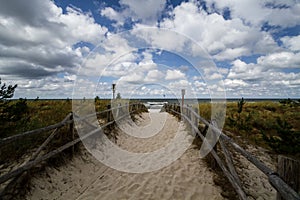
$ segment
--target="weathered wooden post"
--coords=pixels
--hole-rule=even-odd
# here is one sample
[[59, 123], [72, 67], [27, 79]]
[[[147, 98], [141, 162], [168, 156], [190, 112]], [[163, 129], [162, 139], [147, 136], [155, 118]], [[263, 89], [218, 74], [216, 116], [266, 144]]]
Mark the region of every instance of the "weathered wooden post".
[[110, 122], [111, 120], [111, 112], [110, 108], [111, 110], [111, 106], [109, 103], [107, 106], [107, 111], [108, 109], [107, 114], [107, 122]]
[[114, 83], [112, 84], [113, 96], [113, 101], [115, 98], [115, 90], [116, 84]]
[[[194, 123], [196, 127], [199, 127], [199, 120], [195, 115], [194, 117]], [[197, 115], [199, 111], [198, 107], [195, 107], [194, 110], [196, 114], [197, 112]], [[197, 106], [198, 106], [198, 105], [197, 104]]]
[[[182, 89], [181, 92], [182, 96], [181, 109], [181, 115], [183, 115], [183, 111], [184, 101], [185, 89]], [[180, 115], [180, 119], [183, 119], [181, 117]]]
[[[214, 132], [210, 126], [214, 126], [217, 127], [216, 122], [214, 121], [212, 121], [209, 126], [206, 125], [203, 131], [203, 134], [206, 138], [206, 136], [209, 130], [212, 135], [211, 138], [210, 136], [211, 141], [215, 141], [216, 139], [216, 133]], [[211, 167], [214, 171], [216, 168], [217, 170], [218, 164], [211, 152], [207, 155], [207, 158]], [[217, 145], [217, 143], [216, 143], [213, 148], [216, 154], [218, 152]]]
[[121, 103], [118, 103], [117, 106], [116, 115], [115, 113], [115, 118], [118, 119], [120, 115], [120, 111]]
[[[72, 122], [71, 124], [70, 122], [69, 129], [71, 136], [72, 142], [75, 138], [74, 137], [74, 119], [73, 114], [72, 112], [69, 119], [73, 121]], [[72, 155], [74, 155], [74, 149], [75, 149], [73, 144], [72, 149]]]
[[189, 120], [191, 120], [191, 110], [189, 109], [192, 109], [190, 105], [187, 105], [188, 109], [187, 108], [187, 113], [186, 113], [188, 117]]
[[[300, 194], [300, 161], [285, 156], [279, 155], [278, 157], [278, 161], [277, 172], [282, 179], [292, 188], [299, 194]], [[277, 194], [277, 200], [282, 200], [286, 198], [282, 197], [281, 196], [278, 192]]]
[[[199, 123], [199, 119], [192, 113], [191, 114], [191, 120], [193, 125], [194, 125], [198, 128]], [[198, 113], [198, 109], [196, 108], [191, 108], [193, 109], [195, 113]], [[193, 129], [191, 130], [193, 130], [193, 134], [197, 135], [196, 131]]]

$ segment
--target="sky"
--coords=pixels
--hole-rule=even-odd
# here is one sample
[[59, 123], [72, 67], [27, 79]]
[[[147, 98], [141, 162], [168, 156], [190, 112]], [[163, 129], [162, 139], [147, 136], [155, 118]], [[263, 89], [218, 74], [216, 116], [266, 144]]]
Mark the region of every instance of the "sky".
[[28, 0], [0, 0], [0, 76], [3, 83], [18, 84], [14, 98], [84, 98], [92, 98], [96, 96], [103, 98], [111, 98], [111, 83], [117, 84], [116, 92], [127, 98], [173, 98], [181, 95], [181, 89], [186, 89], [186, 96], [192, 98], [300, 98], [300, 0], [212, 0], [190, 1], [168, 0], [84, 0]]

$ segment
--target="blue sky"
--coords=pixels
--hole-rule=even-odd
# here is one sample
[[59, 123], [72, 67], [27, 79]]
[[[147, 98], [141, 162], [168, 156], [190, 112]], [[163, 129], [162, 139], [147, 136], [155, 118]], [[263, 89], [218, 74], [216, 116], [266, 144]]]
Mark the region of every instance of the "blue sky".
[[245, 98], [300, 98], [300, 0], [225, 0], [221, 1], [213, 0], [194, 1], [150, 0], [139, 1], [135, 0], [123, 0], [103, 1], [91, 0], [81, 1], [65, 0], [45, 1], [33, 0], [29, 4], [21, 0], [1, 1], [0, 12], [0, 77], [5, 82], [18, 85], [15, 98], [23, 97], [30, 98], [71, 98], [94, 97], [111, 98], [111, 83], [117, 83], [117, 90], [123, 97], [156, 98], [180, 96], [180, 89], [186, 89], [189, 97], [207, 98], [212, 97]]

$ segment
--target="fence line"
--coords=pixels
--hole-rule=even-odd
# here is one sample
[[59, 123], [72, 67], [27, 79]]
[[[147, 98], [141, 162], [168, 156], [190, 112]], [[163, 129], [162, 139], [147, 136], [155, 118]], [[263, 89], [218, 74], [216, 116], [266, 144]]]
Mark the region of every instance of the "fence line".
[[[2, 145], [30, 135], [35, 135], [44, 132], [52, 130], [58, 128], [58, 129], [66, 125], [73, 123], [73, 119], [69, 119], [71, 120], [64, 120], [55, 124], [44, 127], [37, 129], [28, 131], [18, 134], [8, 137], [0, 139], [0, 145]], [[106, 110], [94, 113], [87, 115], [82, 118], [76, 119], [76, 121], [80, 121], [95, 116], [95, 114], [98, 115], [109, 112], [111, 112], [116, 109], [120, 109], [121, 108], [126, 107], [129, 105], [124, 105], [122, 106], [114, 107]], [[134, 104], [128, 104], [131, 105], [136, 105]], [[136, 104], [138, 104], [137, 102]]]
[[[245, 193], [241, 187], [237, 182], [233, 176], [228, 170], [225, 165], [219, 157], [216, 152], [210, 145], [211, 144], [206, 144], [211, 147], [211, 154], [214, 158], [217, 163], [222, 170], [225, 175], [228, 179], [231, 184], [236, 191], [240, 199], [245, 200], [247, 199], [247, 197]], [[205, 141], [204, 138], [205, 138], [201, 133], [198, 128], [193, 123], [186, 115], [181, 115], [191, 126], [203, 141]], [[178, 115], [182, 114], [172, 109], [171, 111], [177, 114]]]
[[[300, 200], [299, 194], [280, 178], [278, 174], [271, 169], [237, 144], [229, 137], [226, 135], [212, 123], [209, 122], [203, 118], [191, 108], [187, 106], [183, 106], [184, 109], [188, 111], [188, 115], [193, 115], [209, 128], [217, 135], [220, 135], [219, 140], [222, 148], [225, 147], [223, 140], [228, 142], [238, 152], [242, 155], [249, 161], [253, 164], [268, 177], [268, 179], [271, 184], [279, 193], [284, 199], [291, 200]], [[224, 164], [214, 150], [215, 149], [210, 148], [212, 149], [211, 153], [214, 158], [217, 162], [239, 196], [240, 199], [245, 199], [244, 193], [238, 183], [241, 182], [237, 178], [235, 172], [234, 166], [233, 166], [229, 156], [227, 155], [228, 151], [227, 149], [223, 150], [229, 170], [228, 172], [227, 168], [224, 168]], [[200, 131], [199, 131], [198, 127], [193, 124], [189, 117], [184, 114], [180, 113], [180, 105], [165, 105], [167, 111], [174, 113], [178, 116], [182, 117], [187, 121], [200, 137], [205, 142], [204, 137]]]
[[[75, 139], [72, 137], [73, 140], [46, 154], [42, 156], [39, 156], [40, 153], [57, 133], [58, 129], [66, 125], [70, 124], [70, 128], [73, 133], [74, 125], [74, 118], [72, 113], [68, 114], [63, 121], [59, 122], [59, 123], [42, 128], [16, 135], [15, 137], [11, 137], [5, 138], [0, 141], [3, 143], [9, 143], [15, 140], [26, 136], [33, 135], [46, 131], [53, 130], [53, 131], [43, 143], [33, 154], [29, 160], [16, 169], [9, 172], [1, 176], [0, 177], [0, 184], [5, 182], [12, 178], [14, 178], [0, 193], [0, 198], [5, 194], [6, 190], [12, 187], [13, 183], [17, 182], [23, 173], [27, 171], [36, 165], [50, 158], [75, 145], [81, 141], [86, 139], [94, 134], [98, 132], [102, 129], [107, 127], [133, 113], [144, 107], [144, 105], [140, 106], [140, 102], [135, 104], [129, 104], [122, 106], [115, 107], [96, 113], [97, 114], [108, 112], [107, 116], [111, 115], [111, 112], [116, 109], [119, 109], [124, 107], [128, 107], [131, 111], [121, 116], [116, 119], [110, 118], [109, 117], [110, 121], [100, 127], [90, 124], [85, 120], [93, 115], [91, 114], [86, 116], [82, 118], [75, 118], [76, 121], [83, 121], [94, 127], [95, 129], [88, 133], [83, 136], [79, 137]], [[138, 106], [132, 106], [136, 104]]]

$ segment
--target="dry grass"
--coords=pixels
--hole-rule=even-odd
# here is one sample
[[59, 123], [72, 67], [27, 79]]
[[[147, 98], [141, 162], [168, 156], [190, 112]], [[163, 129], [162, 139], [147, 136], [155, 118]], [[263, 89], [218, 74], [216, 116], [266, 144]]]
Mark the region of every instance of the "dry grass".
[[[33, 101], [27, 101], [28, 111], [24, 114], [20, 120], [6, 123], [0, 128], [3, 130], [0, 135], [0, 138], [5, 138], [13, 135], [22, 133], [27, 131], [36, 129], [48, 126], [62, 121], [72, 110], [72, 100], [35, 100]], [[25, 137], [4, 145], [0, 146], [0, 164], [8, 161], [17, 159], [21, 157], [25, 154], [30, 152], [37, 147], [50, 135], [52, 131], [48, 131], [37, 135]], [[62, 145], [69, 141], [72, 138], [69, 130], [69, 126], [65, 126], [60, 129], [58, 134], [50, 144], [48, 150], [53, 149]], [[101, 100], [103, 99], [95, 101], [95, 111], [98, 112], [104, 111], [111, 102], [110, 100]], [[108, 113], [104, 113], [98, 117], [102, 118], [106, 118], [107, 114]]]
[[[291, 129], [294, 131], [300, 131], [300, 105], [283, 104], [276, 102], [269, 101], [259, 102], [247, 102], [247, 101], [243, 108], [243, 110], [239, 117], [237, 102], [227, 102], [226, 111], [226, 115], [225, 124], [223, 128], [224, 130], [232, 132], [236, 136], [240, 136], [245, 139], [249, 142], [253, 144], [269, 148], [266, 142], [263, 138], [263, 132], [271, 136], [277, 136], [277, 120], [287, 121], [293, 128]], [[200, 115], [206, 119], [211, 121], [211, 107], [210, 103], [200, 103], [199, 106]]]
[[[28, 111], [19, 121], [9, 122], [0, 127], [3, 130], [0, 135], [0, 138], [3, 138], [28, 131], [48, 126], [62, 121], [72, 110], [72, 100], [36, 100], [34, 101], [27, 101]], [[31, 152], [40, 145], [50, 135], [52, 131], [48, 131], [37, 135], [25, 137], [22, 138], [7, 144], [2, 145], [0, 149], [0, 164], [8, 162], [11, 160], [15, 160], [20, 158], [24, 155]], [[58, 134], [49, 145], [48, 151], [64, 144], [71, 139], [70, 131], [68, 125], [60, 129]], [[98, 100], [95, 105], [97, 111], [101, 111], [106, 109], [109, 101], [105, 100]]]

